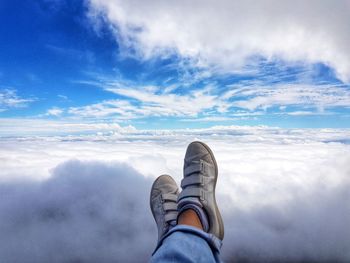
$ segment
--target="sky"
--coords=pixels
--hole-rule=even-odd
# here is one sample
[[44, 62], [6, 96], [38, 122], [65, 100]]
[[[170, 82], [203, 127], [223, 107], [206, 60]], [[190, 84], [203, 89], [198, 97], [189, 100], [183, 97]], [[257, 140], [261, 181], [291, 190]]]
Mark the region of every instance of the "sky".
[[187, 145], [196, 139], [207, 143], [214, 152], [219, 168], [219, 176], [216, 191], [218, 203], [225, 225], [225, 235], [222, 256], [225, 262], [326, 262], [350, 262], [350, 238], [350, 0], [297, 0], [293, 1], [253, 0], [186, 1], [140, 0], [1, 0], [0, 5], [0, 262], [147, 262], [156, 244], [157, 229], [149, 207], [149, 191], [154, 180], [161, 174], [170, 174], [179, 185], [183, 176], [183, 160]]
[[203, 128], [218, 125], [262, 125], [289, 128], [350, 127], [350, 29], [350, 4], [348, 0], [296, 1], [220, 1], [214, 6], [211, 1], [124, 1], [90, 0], [58, 1], [54, 0], [24, 1], [5, 1], [0, 3], [0, 123], [35, 122], [56, 121], [60, 123], [92, 124], [103, 123], [147, 129]]

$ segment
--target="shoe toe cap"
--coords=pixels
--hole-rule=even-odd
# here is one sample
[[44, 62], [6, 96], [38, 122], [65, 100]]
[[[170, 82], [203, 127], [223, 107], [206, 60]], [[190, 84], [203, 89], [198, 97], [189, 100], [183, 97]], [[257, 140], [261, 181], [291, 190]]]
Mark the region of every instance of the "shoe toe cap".
[[213, 163], [214, 162], [214, 158], [208, 149], [209, 147], [202, 142], [198, 141], [193, 141], [195, 142], [190, 143], [188, 147], [186, 152], [185, 159], [187, 161], [196, 161], [200, 159], [201, 159], [209, 163]]

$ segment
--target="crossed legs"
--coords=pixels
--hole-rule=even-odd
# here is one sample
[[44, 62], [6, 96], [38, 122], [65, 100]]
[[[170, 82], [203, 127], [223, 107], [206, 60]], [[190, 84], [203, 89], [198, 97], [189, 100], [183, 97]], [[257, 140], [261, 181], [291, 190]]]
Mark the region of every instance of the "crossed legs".
[[188, 147], [186, 152], [184, 166], [184, 177], [181, 183], [181, 193], [176, 183], [172, 177], [168, 175], [162, 175], [156, 179], [151, 189], [150, 202], [152, 212], [158, 227], [158, 243], [151, 260], [153, 262], [220, 262], [219, 253], [221, 247], [224, 234], [224, 227], [218, 207], [216, 203], [215, 194], [216, 183], [218, 175], [218, 170], [215, 158], [211, 150], [206, 144], [197, 141], [191, 143]]

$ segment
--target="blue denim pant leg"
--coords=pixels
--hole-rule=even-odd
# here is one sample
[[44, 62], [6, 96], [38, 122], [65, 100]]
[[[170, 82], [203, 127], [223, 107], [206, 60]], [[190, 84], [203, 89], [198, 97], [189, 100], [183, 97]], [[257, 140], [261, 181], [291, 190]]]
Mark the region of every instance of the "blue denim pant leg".
[[168, 232], [159, 243], [150, 261], [152, 263], [159, 263], [157, 262], [165, 263], [169, 262], [174, 263], [178, 262], [185, 263], [201, 263], [199, 262], [208, 263], [215, 263], [222, 262], [220, 259], [219, 254], [222, 243], [223, 242], [213, 235], [205, 232], [194, 227], [183, 225], [177, 225]]

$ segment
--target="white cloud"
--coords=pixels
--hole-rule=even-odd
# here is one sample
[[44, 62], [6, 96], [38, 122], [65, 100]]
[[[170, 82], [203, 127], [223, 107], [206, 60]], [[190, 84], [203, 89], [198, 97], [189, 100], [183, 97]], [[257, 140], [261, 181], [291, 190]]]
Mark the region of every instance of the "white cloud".
[[57, 96], [61, 102], [71, 102], [71, 101], [68, 97], [68, 96], [60, 94], [57, 95]]
[[[303, 260], [325, 261], [340, 260], [347, 262], [350, 258], [349, 207], [350, 199], [349, 182], [350, 129], [284, 129], [264, 127], [217, 126], [208, 129], [184, 130], [131, 131], [122, 133], [41, 137], [8, 137], [0, 139], [0, 158], [2, 163], [0, 181], [0, 188], [6, 197], [0, 199], [0, 239], [0, 253], [2, 261], [22, 261], [23, 257], [44, 262], [49, 257], [61, 262], [72, 260], [110, 261], [127, 257], [130, 263], [149, 256], [156, 241], [156, 231], [147, 202], [148, 193], [152, 179], [163, 173], [171, 174], [179, 184], [182, 176], [183, 158], [187, 144], [196, 139], [204, 140], [212, 147], [218, 162], [220, 174], [217, 189], [220, 208], [223, 213], [226, 230], [223, 251], [224, 259], [246, 257], [251, 259], [272, 261]], [[135, 199], [135, 191], [129, 191], [128, 185], [135, 185], [143, 198]], [[25, 246], [30, 238], [31, 249], [20, 249], [21, 253], [14, 253], [14, 249]], [[126, 201], [133, 209], [120, 214]], [[133, 254], [124, 254], [133, 246]], [[82, 160], [60, 164], [71, 159]], [[134, 167], [135, 171], [118, 161]], [[140, 246], [135, 246], [134, 237]], [[36, 251], [36, 247], [46, 248]], [[142, 229], [137, 228], [143, 222]]]
[[114, 117], [120, 119], [130, 119], [135, 117], [135, 113], [137, 113], [137, 109], [129, 102], [125, 100], [105, 100], [101, 102], [79, 107], [73, 107], [69, 108], [68, 113], [77, 116], [87, 118], [95, 118]]
[[292, 111], [294, 112], [289, 112], [286, 114], [293, 116], [306, 116], [315, 115], [315, 113], [310, 111]]
[[90, 83], [96, 85], [112, 93], [119, 95], [119, 99], [111, 99], [89, 105], [69, 108], [67, 112], [74, 116], [88, 118], [111, 118], [123, 120], [153, 116], [178, 117], [194, 117], [208, 110], [216, 110], [222, 113], [227, 110], [228, 105], [216, 95], [212, 94], [213, 86], [206, 86], [199, 90], [195, 90], [187, 91], [183, 94], [174, 93], [174, 89], [178, 88], [170, 85], [165, 87], [159, 86], [136, 85], [123, 81], [119, 81], [108, 79]]
[[[103, 89], [114, 93], [122, 97], [117, 100], [106, 100], [99, 103], [78, 107], [71, 107], [68, 111], [70, 115], [87, 118], [112, 118], [122, 120], [147, 117], [151, 116], [178, 117], [184, 117], [184, 121], [191, 120], [195, 120], [194, 117], [198, 117], [197, 121], [222, 121], [240, 118], [255, 118], [263, 114], [266, 109], [278, 106], [280, 114], [297, 115], [307, 115], [301, 113], [312, 112], [319, 114], [326, 114], [325, 110], [337, 107], [350, 108], [350, 92], [346, 87], [326, 84], [314, 85], [296, 83], [290, 84], [277, 84], [266, 86], [257, 84], [247, 85], [231, 85], [226, 90], [219, 92], [212, 86], [205, 87], [199, 90], [194, 90], [188, 91], [184, 94], [177, 94], [173, 93], [167, 89], [159, 86], [139, 86], [133, 87], [121, 82], [110, 82], [99, 84]], [[290, 114], [286, 110], [288, 106], [297, 106], [302, 109]], [[248, 110], [251, 112], [240, 111], [237, 108]], [[230, 116], [221, 116], [226, 113]], [[201, 115], [212, 115], [210, 116], [199, 116]]]
[[63, 100], [68, 100], [68, 97], [66, 95], [62, 95], [60, 94], [56, 96]]
[[234, 106], [250, 110], [265, 109], [275, 106], [299, 106], [307, 108], [315, 108], [322, 112], [325, 108], [340, 107], [350, 107], [350, 92], [346, 87], [327, 85], [314, 85], [292, 84], [277, 84], [279, 85], [261, 86], [249, 86], [233, 88], [222, 96], [227, 99], [232, 98], [236, 100], [232, 102]]
[[4, 118], [0, 118], [0, 136], [11, 136], [46, 135], [81, 134], [102, 132], [117, 133], [128, 133], [133, 131], [136, 129], [132, 126], [127, 126], [121, 127], [119, 124], [111, 122], [85, 122], [85, 123], [74, 121], [48, 120], [42, 119]]
[[61, 114], [65, 111], [61, 109], [56, 107], [54, 107], [48, 110], [47, 111], [46, 115], [58, 117], [58, 116], [63, 115]]
[[335, 1], [330, 0], [292, 1], [233, 1], [223, 0], [214, 2], [210, 1], [177, 1], [173, 2], [156, 0], [148, 1], [133, 0], [129, 1], [90, 0], [90, 14], [92, 19], [96, 18], [96, 14], [103, 13], [107, 19], [114, 27], [120, 45], [124, 52], [136, 52], [137, 56], [148, 59], [154, 56], [163, 56], [175, 51], [182, 56], [192, 58], [198, 66], [209, 65], [217, 65], [226, 70], [230, 71], [242, 68], [250, 57], [258, 55], [270, 59], [277, 58], [289, 61], [305, 61], [310, 63], [321, 62], [334, 68], [338, 77], [344, 81], [350, 81], [350, 32], [348, 28], [350, 21], [350, 3], [346, 0]]
[[239, 118], [226, 117], [222, 116], [205, 116], [207, 117], [191, 118], [187, 119], [183, 119], [180, 121], [189, 122], [216, 122], [229, 121], [238, 120]]
[[35, 99], [31, 98], [22, 98], [19, 96], [17, 94], [16, 90], [4, 89], [2, 90], [0, 90], [0, 110], [4, 111], [9, 109], [12, 108], [16, 108], [25, 107], [31, 102], [35, 101]]
[[[118, 99], [112, 99], [89, 105], [78, 107], [72, 107], [67, 112], [73, 115], [90, 118], [112, 118], [122, 120], [153, 116], [172, 117], [182, 117], [184, 121], [196, 118], [200, 121], [206, 120], [213, 121], [234, 119], [238, 117], [251, 119], [266, 114], [266, 109], [273, 108], [274, 113], [292, 115], [307, 115], [298, 113], [305, 112], [321, 115], [328, 114], [327, 109], [342, 108], [346, 111], [350, 106], [350, 94], [349, 87], [345, 85], [318, 82], [313, 84], [306, 80], [299, 79], [292, 82], [283, 83], [277, 76], [267, 77], [263, 80], [259, 79], [245, 80], [236, 84], [220, 84], [210, 80], [207, 84], [199, 83], [193, 88], [183, 88], [181, 81], [175, 84], [143, 85], [116, 77], [116, 78], [97, 75], [95, 80], [89, 81], [89, 84], [118, 95]], [[296, 113], [288, 113], [293, 109]]]
[[[140, 258], [145, 259], [149, 257], [155, 244], [155, 226], [148, 207], [148, 202], [146, 198], [134, 198], [136, 193], [140, 196], [147, 196], [152, 182], [127, 165], [118, 163], [80, 162], [75, 160], [61, 164], [52, 170], [50, 178], [42, 182], [32, 181], [4, 183], [0, 184], [0, 191], [2, 195], [0, 202], [0, 262], [113, 262], [117, 261], [130, 262], [140, 262]], [[132, 253], [129, 252], [133, 245]]]
[[192, 91], [185, 95], [181, 95], [172, 93], [159, 93], [160, 89], [155, 87], [153, 90], [137, 89], [109, 88], [105, 90], [136, 100], [141, 103], [140, 110], [144, 112], [145, 115], [172, 116], [195, 116], [205, 110], [212, 109], [219, 106], [219, 100], [216, 96], [208, 94], [210, 90], [204, 89], [202, 90]]

